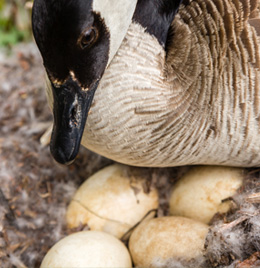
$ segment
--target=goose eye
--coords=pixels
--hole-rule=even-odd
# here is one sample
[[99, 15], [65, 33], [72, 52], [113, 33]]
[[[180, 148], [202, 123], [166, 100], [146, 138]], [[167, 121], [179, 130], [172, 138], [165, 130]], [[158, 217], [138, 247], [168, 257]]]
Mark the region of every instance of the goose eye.
[[91, 29], [87, 29], [81, 36], [79, 42], [82, 49], [86, 48], [87, 47], [93, 43], [96, 39], [97, 35], [97, 32], [95, 28], [89, 28]]

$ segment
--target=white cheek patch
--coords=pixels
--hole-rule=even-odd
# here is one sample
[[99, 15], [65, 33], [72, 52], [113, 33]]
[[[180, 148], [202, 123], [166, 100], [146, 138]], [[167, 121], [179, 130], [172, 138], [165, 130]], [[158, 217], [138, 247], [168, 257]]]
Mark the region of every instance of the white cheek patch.
[[121, 44], [124, 38], [131, 23], [134, 12], [136, 6], [137, 0], [93, 0], [93, 11], [99, 13], [104, 20], [106, 25], [109, 30], [110, 34], [110, 46], [108, 66]]

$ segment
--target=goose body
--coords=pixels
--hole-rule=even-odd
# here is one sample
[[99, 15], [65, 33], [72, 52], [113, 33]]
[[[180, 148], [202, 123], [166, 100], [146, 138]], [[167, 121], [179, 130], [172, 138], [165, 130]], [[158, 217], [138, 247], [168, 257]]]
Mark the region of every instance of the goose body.
[[[156, 167], [175, 166], [191, 164], [205, 164], [239, 166], [260, 166], [260, 25], [259, 14], [260, 4], [258, 0], [198, 0], [184, 1], [177, 9], [167, 31], [166, 40], [164, 40], [163, 27], [153, 28], [148, 25], [155, 25], [156, 21], [150, 24], [142, 18], [140, 8], [148, 2], [139, 0], [133, 18], [119, 49], [105, 70], [99, 82], [82, 137], [81, 143], [91, 150], [119, 162], [131, 165]], [[49, 102], [53, 102], [53, 89], [49, 87]]]

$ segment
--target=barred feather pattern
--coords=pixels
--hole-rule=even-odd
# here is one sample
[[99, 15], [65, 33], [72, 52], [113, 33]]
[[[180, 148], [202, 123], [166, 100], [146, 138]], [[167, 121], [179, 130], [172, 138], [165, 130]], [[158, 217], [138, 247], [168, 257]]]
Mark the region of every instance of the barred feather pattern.
[[121, 46], [102, 79], [96, 93], [87, 122], [82, 142], [87, 148], [116, 161], [131, 165], [157, 167], [203, 164], [238, 166], [260, 166], [260, 77], [259, 0], [194, 0], [184, 2], [172, 24], [170, 38], [166, 53], [154, 37], [149, 35], [139, 24], [132, 23]]

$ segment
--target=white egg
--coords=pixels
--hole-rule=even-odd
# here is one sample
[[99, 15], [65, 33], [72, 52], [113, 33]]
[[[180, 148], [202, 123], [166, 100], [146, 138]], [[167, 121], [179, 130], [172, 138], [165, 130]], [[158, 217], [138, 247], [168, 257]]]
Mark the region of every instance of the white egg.
[[205, 238], [208, 232], [208, 226], [202, 223], [183, 217], [164, 217], [160, 218], [156, 218], [142, 222], [134, 231], [130, 237], [129, 248], [134, 264], [141, 267], [163, 267], [166, 262], [173, 259], [177, 260], [180, 259], [188, 261], [192, 259], [202, 256], [204, 246]]
[[222, 201], [235, 194], [236, 192], [241, 186], [243, 182], [243, 169], [229, 167], [207, 166], [199, 166], [193, 168], [178, 181], [174, 187], [170, 200], [170, 215], [177, 215], [191, 218], [208, 224], [212, 218], [217, 212], [224, 213], [228, 211], [230, 207], [230, 201], [222, 202]]
[[48, 252], [42, 261], [41, 268], [65, 268], [78, 267], [76, 268], [85, 267], [132, 267], [131, 258], [127, 249], [123, 243], [119, 240], [113, 236], [106, 233], [95, 231], [85, 231], [81, 232], [75, 233], [64, 238], [54, 245]]
[[140, 221], [148, 214], [152, 217], [156, 214], [154, 213], [149, 214], [148, 212], [156, 210], [158, 207], [158, 194], [156, 189], [152, 188], [147, 192], [144, 186], [147, 182], [147, 178], [142, 177], [136, 168], [135, 172], [131, 172], [131, 168], [123, 165], [115, 164], [116, 165], [109, 166], [98, 172], [85, 181], [75, 194], [68, 208], [66, 217], [68, 225], [71, 228], [79, 226], [81, 224], [86, 224], [93, 230], [103, 231], [112, 234], [117, 237], [120, 238], [136, 224]]

